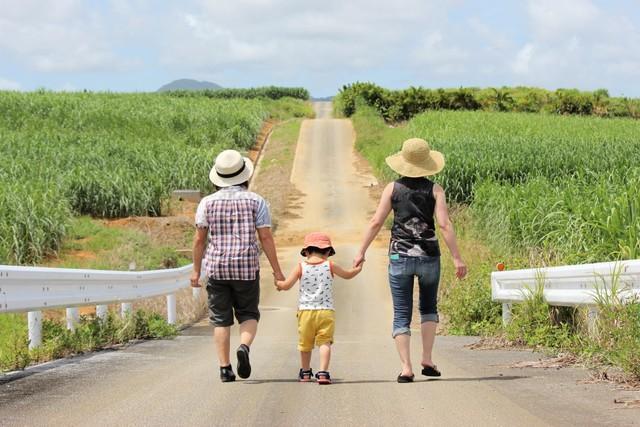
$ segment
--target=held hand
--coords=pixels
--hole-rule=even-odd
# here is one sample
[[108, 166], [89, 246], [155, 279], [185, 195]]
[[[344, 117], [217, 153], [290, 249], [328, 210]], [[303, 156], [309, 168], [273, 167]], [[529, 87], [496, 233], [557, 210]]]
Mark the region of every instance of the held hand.
[[199, 272], [193, 272], [190, 278], [190, 281], [191, 287], [196, 288], [200, 288], [201, 286], [199, 282], [200, 274]]
[[355, 268], [360, 267], [360, 269], [362, 268], [362, 264], [365, 262], [365, 258], [364, 254], [359, 254], [361, 253], [357, 254], [353, 261], [353, 267]]
[[274, 272], [272, 273], [276, 281], [282, 281], [286, 280], [285, 276], [284, 275], [281, 271], [277, 272]]
[[456, 277], [459, 279], [463, 279], [467, 274], [467, 267], [466, 265], [461, 258], [454, 258], [453, 262], [456, 269]]

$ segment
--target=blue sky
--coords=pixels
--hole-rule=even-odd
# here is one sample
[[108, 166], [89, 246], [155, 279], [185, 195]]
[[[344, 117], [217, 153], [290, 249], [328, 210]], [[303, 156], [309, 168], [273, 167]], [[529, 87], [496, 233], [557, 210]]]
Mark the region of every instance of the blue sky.
[[152, 91], [175, 78], [189, 78], [212, 81], [229, 88], [266, 85], [305, 86], [316, 96], [334, 95], [343, 84], [355, 81], [372, 81], [392, 89], [413, 86], [438, 87], [528, 85], [550, 88], [571, 87], [587, 90], [604, 87], [613, 95], [640, 96], [640, 0], [531, 0], [527, 1], [433, 0], [326, 0], [318, 3], [295, 0], [187, 0], [183, 1], [123, 0], [88, 1], [72, 0], [40, 1], [0, 1], [0, 89], [32, 90], [41, 87], [56, 90]]

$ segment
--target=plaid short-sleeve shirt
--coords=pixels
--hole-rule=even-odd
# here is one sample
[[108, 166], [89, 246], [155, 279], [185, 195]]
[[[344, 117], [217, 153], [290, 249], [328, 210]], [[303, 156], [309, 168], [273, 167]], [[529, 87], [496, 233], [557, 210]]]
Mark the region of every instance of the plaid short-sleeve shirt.
[[269, 209], [265, 201], [262, 197], [239, 186], [231, 186], [220, 190], [202, 199], [198, 207], [196, 215], [196, 226], [200, 228], [208, 228], [208, 243], [204, 258], [205, 271], [208, 277], [218, 280], [255, 280], [256, 274], [259, 270], [259, 250], [256, 235], [256, 228], [271, 227], [271, 221]]

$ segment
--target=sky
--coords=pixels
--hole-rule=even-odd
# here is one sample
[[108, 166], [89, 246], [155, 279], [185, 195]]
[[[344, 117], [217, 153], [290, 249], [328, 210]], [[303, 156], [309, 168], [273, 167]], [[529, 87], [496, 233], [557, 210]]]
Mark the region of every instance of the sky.
[[211, 81], [226, 87], [248, 87], [270, 85], [307, 87], [315, 97], [333, 95], [345, 84], [367, 80], [389, 88], [529, 85], [549, 88], [608, 89], [611, 95], [640, 97], [640, 0], [331, 0], [315, 1], [293, 0], [101, 0], [0, 0], [0, 89], [35, 90], [153, 91], [172, 80], [183, 78]]

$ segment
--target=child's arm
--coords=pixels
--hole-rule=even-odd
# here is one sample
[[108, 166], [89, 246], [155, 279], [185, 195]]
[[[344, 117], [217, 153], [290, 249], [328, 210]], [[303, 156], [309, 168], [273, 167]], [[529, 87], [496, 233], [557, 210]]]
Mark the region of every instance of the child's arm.
[[301, 267], [299, 263], [286, 280], [276, 280], [275, 283], [277, 290], [289, 290], [299, 279], [301, 275]]
[[344, 279], [350, 279], [354, 277], [361, 272], [362, 268], [362, 263], [356, 267], [346, 270], [334, 263], [332, 263], [332, 270], [334, 274]]

